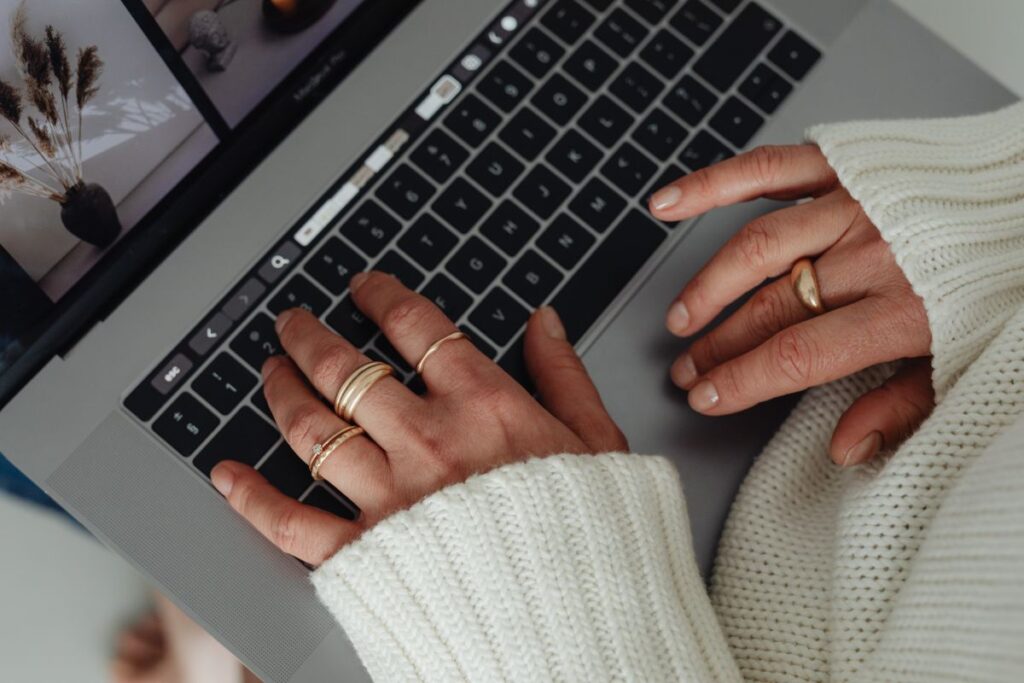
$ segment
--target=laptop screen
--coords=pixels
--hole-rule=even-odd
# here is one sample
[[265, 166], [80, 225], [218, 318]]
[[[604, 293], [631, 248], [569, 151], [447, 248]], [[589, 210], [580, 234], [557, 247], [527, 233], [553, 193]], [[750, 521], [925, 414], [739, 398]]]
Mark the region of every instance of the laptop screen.
[[0, 0], [0, 406], [46, 360], [65, 349], [108, 311], [244, 177], [417, 3], [411, 0]]

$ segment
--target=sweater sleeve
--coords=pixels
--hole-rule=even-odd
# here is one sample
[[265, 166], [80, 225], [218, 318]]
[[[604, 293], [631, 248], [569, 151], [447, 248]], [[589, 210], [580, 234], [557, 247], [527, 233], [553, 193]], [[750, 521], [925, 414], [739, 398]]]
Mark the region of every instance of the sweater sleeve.
[[562, 455], [509, 465], [448, 488], [382, 522], [319, 568], [311, 577], [321, 599], [345, 629], [375, 681], [420, 680], [526, 681], [549, 680], [739, 681], [739, 675], [713, 611], [692, 552], [690, 530], [677, 472], [666, 459], [620, 454], [594, 456]]
[[990, 114], [951, 119], [857, 122], [819, 126], [809, 130], [807, 137], [820, 146], [844, 186], [861, 204], [890, 246], [915, 291], [924, 301], [932, 332], [933, 381], [939, 401], [1024, 302], [1024, 102]]

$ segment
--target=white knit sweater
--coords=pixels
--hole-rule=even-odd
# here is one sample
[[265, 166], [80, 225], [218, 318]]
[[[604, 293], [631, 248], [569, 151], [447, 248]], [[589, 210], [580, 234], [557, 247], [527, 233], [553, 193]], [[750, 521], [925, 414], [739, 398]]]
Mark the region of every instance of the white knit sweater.
[[881, 368], [809, 391], [755, 464], [734, 505], [720, 544], [710, 596], [695, 565], [680, 482], [665, 459], [630, 455], [559, 456], [510, 465], [440, 492], [389, 519], [337, 554], [312, 576], [320, 597], [348, 632], [375, 680], [572, 681], [1024, 681], [1024, 421], [1017, 420], [1024, 411], [1024, 104], [991, 114], [955, 120], [856, 123], [818, 127], [809, 132], [891, 245], [899, 262], [926, 305], [933, 333], [934, 381], [939, 404], [927, 423], [889, 458], [845, 472], [826, 456], [830, 434], [846, 405], [885, 376]]

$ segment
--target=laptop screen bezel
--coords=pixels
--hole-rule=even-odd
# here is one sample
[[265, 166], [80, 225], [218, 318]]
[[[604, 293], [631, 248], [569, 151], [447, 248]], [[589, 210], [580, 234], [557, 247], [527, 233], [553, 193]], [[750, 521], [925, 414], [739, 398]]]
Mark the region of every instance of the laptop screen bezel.
[[51, 312], [18, 341], [26, 347], [0, 375], [0, 410], [54, 358], [68, 354], [82, 337], [114, 311], [159, 264], [282, 142], [423, 0], [366, 0], [266, 97], [233, 131], [231, 143], [218, 145], [120, 241], [56, 304]]

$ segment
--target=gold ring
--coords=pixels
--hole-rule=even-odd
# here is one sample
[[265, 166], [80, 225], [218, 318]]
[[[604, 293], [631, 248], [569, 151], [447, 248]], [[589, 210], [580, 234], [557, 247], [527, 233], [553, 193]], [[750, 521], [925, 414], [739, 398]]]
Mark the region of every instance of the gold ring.
[[462, 331], [456, 331], [440, 339], [432, 344], [426, 351], [420, 360], [416, 367], [416, 373], [422, 375], [427, 360], [435, 353], [446, 343], [451, 341], [468, 338]]
[[322, 444], [316, 444], [313, 448], [313, 456], [310, 461], [309, 468], [311, 476], [314, 481], [321, 481], [320, 470], [329, 457], [348, 441], [364, 434], [364, 430], [357, 426], [347, 426], [330, 437]]
[[820, 315], [826, 312], [821, 296], [819, 282], [815, 268], [811, 261], [805, 258], [798, 261], [791, 270], [790, 281], [795, 295], [805, 308], [816, 315]]
[[357, 368], [341, 386], [334, 401], [334, 410], [337, 415], [347, 422], [351, 422], [355, 411], [359, 403], [372, 386], [382, 379], [393, 374], [393, 369], [390, 365], [380, 362], [369, 362]]

